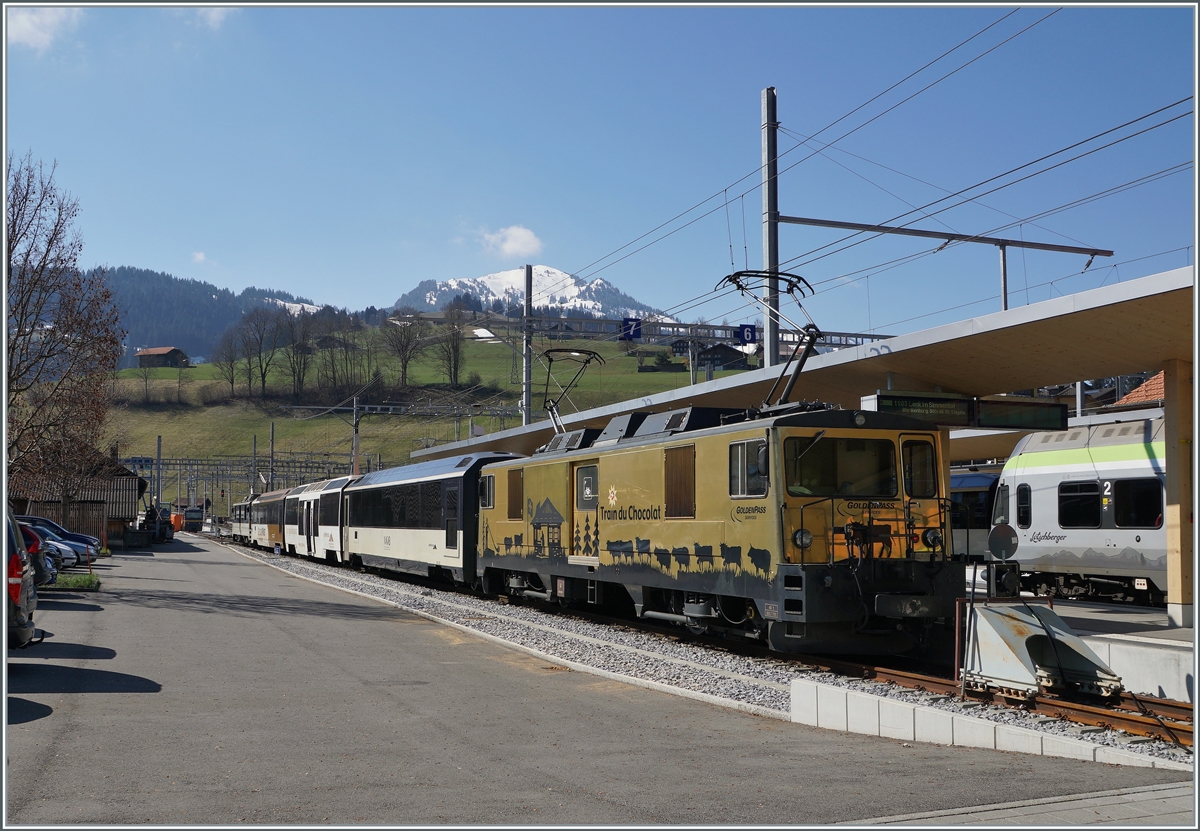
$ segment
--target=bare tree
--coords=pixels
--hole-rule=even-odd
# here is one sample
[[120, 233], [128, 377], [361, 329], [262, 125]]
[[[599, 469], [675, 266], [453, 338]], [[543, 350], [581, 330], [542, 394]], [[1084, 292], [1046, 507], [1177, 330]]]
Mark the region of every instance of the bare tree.
[[418, 316], [418, 311], [409, 305], [396, 310], [394, 318], [386, 320], [381, 327], [381, 336], [385, 350], [396, 359], [400, 368], [400, 383], [402, 387], [408, 387], [408, 369], [429, 347], [430, 325]]
[[282, 340], [278, 312], [265, 306], [258, 306], [245, 313], [241, 321], [241, 339], [248, 367], [248, 375], [252, 372], [256, 375], [260, 385], [261, 397], [266, 398], [267, 378]]
[[150, 397], [149, 382], [154, 374], [152, 366], [139, 364], [135, 371], [136, 376], [143, 382], [143, 404], [149, 404], [151, 399]]
[[434, 354], [452, 389], [458, 387], [460, 374], [464, 364], [464, 344], [466, 339], [464, 334], [465, 314], [461, 305], [452, 303], [445, 308], [445, 322], [433, 345]]
[[77, 265], [83, 242], [74, 222], [79, 212], [78, 201], [55, 185], [55, 165], [48, 171], [28, 153], [20, 160], [8, 154], [6, 238], [8, 325], [6, 352], [8, 474], [43, 474], [56, 478], [66, 498], [66, 477], [74, 462], [93, 451], [106, 421], [108, 384], [121, 356], [124, 333], [103, 269], [81, 272]]
[[218, 374], [222, 379], [230, 384], [230, 396], [235, 394], [235, 383], [239, 367], [240, 355], [240, 347], [235, 325], [228, 328], [221, 336], [214, 350], [210, 360], [217, 370]]
[[298, 398], [303, 395], [305, 382], [313, 356], [312, 340], [313, 330], [313, 320], [311, 315], [303, 311], [293, 315], [282, 309], [284, 315], [279, 319], [280, 333], [280, 341], [287, 370], [292, 382], [292, 394]]

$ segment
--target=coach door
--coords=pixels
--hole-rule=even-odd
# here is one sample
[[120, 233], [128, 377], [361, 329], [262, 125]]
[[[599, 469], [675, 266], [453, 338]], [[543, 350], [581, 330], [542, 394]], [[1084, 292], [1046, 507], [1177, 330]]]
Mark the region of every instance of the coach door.
[[314, 549], [314, 540], [313, 542], [315, 519], [314, 513], [315, 500], [310, 499], [306, 499], [303, 504], [304, 506], [303, 515], [306, 544], [306, 554], [313, 557]]
[[567, 546], [570, 562], [585, 565], [599, 566], [599, 539], [598, 516], [599, 497], [598, 466], [595, 461], [573, 464], [571, 526], [568, 530]]

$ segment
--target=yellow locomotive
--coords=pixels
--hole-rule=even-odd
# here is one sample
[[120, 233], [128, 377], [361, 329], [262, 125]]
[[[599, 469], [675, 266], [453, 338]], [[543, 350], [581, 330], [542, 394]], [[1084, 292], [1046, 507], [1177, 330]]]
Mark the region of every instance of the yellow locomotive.
[[654, 414], [632, 413], [616, 417], [602, 430], [591, 428], [560, 434], [533, 456], [485, 465], [480, 471], [477, 573], [484, 591], [572, 604], [601, 603], [606, 592], [626, 591], [638, 616], [676, 622], [696, 632], [711, 631], [765, 640], [778, 651], [874, 654], [905, 651], [924, 639], [936, 623], [953, 619], [955, 599], [964, 595], [964, 564], [952, 561], [946, 545], [949, 487], [937, 428], [921, 421], [882, 413], [788, 406], [775, 414], [693, 407]]

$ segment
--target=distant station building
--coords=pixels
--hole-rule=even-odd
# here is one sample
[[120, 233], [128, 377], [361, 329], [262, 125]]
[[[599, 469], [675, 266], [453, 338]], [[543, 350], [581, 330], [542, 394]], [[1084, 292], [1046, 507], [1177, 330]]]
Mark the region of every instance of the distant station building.
[[138, 360], [138, 368], [155, 367], [184, 368], [190, 366], [189, 358], [181, 349], [171, 346], [155, 347], [142, 349], [136, 352], [135, 356]]

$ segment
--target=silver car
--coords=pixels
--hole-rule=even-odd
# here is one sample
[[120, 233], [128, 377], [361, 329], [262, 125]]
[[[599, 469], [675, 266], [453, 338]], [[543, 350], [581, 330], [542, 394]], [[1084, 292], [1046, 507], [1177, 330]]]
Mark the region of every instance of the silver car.
[[95, 548], [89, 544], [64, 539], [48, 528], [33, 523], [34, 528], [42, 538], [59, 546], [68, 548], [74, 552], [79, 565], [86, 565], [95, 561]]

